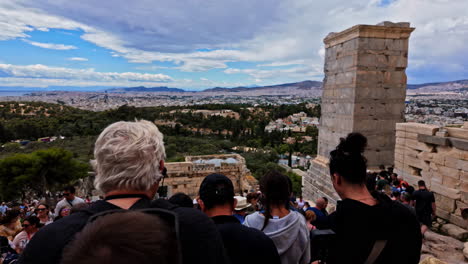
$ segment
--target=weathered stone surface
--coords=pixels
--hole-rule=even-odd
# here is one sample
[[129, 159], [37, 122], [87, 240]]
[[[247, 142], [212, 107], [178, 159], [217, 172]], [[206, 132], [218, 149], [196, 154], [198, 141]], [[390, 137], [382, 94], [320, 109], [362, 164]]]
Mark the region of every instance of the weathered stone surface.
[[[464, 246], [463, 242], [449, 236], [445, 236], [431, 231], [427, 231], [424, 236], [422, 254], [424, 254], [432, 256], [440, 261], [445, 261], [441, 263], [447, 263], [453, 264], [464, 263], [465, 258], [463, 254], [463, 250]], [[423, 256], [420, 260], [424, 260]], [[439, 263], [441, 262], [431, 262], [434, 263]], [[431, 261], [436, 261], [435, 259]]]
[[446, 224], [441, 227], [441, 231], [450, 236], [457, 239], [462, 241], [468, 238], [468, 231], [453, 224]]
[[[324, 40], [326, 49], [325, 54], [325, 74], [322, 99], [322, 114], [319, 135], [318, 153], [319, 157], [327, 157], [339, 142], [339, 137], [344, 137], [351, 132], [361, 132], [368, 138], [368, 147], [365, 152], [369, 168], [377, 167], [382, 164], [388, 166], [393, 165], [395, 157], [395, 124], [403, 121], [406, 92], [406, 78], [405, 68], [407, 64], [408, 38], [413, 29], [399, 25], [385, 26], [373, 26], [359, 25], [341, 32], [328, 35]], [[313, 162], [304, 180], [303, 194], [306, 199], [312, 199], [322, 195], [331, 198], [331, 202], [336, 201], [337, 196], [331, 184], [326, 163], [317, 158]], [[415, 131], [409, 131], [403, 130], [403, 134], [424, 150], [429, 148], [423, 143], [417, 142], [417, 135]], [[406, 155], [416, 159], [418, 151], [409, 150], [396, 158], [402, 161]], [[427, 166], [423, 161], [420, 167]]]
[[452, 146], [458, 149], [468, 151], [468, 140], [455, 138], [450, 138], [450, 139]]
[[439, 194], [435, 193], [436, 204], [439, 208], [444, 210], [450, 213], [454, 212], [456, 205], [455, 200], [444, 196]]
[[450, 140], [447, 138], [443, 137], [431, 136], [422, 134], [418, 134], [418, 141], [430, 144], [445, 146], [450, 146]]
[[438, 184], [432, 184], [431, 189], [432, 187], [432, 191], [433, 191], [447, 197], [455, 200], [459, 200], [461, 197], [461, 191], [456, 189], [449, 188], [445, 186]]
[[427, 135], [434, 136], [437, 131], [439, 130], [439, 126], [425, 124], [415, 123], [410, 122], [408, 123], [397, 123], [396, 126], [397, 130], [402, 130], [406, 132], [410, 132], [414, 133]]
[[467, 242], [463, 244], [465, 245], [464, 246], [463, 253], [466, 259], [468, 260], [468, 242]]
[[449, 137], [459, 138], [462, 139], [467, 139], [468, 141], [468, 130], [463, 128], [460, 128], [446, 127], [446, 129], [448, 133]]
[[[237, 154], [228, 154], [224, 155], [187, 156], [185, 162], [169, 162], [164, 165], [167, 168], [168, 176], [165, 180], [165, 185], [168, 186], [168, 196], [177, 192], [183, 192], [192, 197], [193, 198], [198, 195], [199, 187], [204, 178], [211, 173], [221, 173], [230, 178], [233, 183], [236, 193], [242, 193], [242, 190], [250, 190], [254, 188], [257, 183], [255, 179], [251, 176], [250, 172], [247, 168], [243, 157]], [[207, 163], [197, 163], [193, 161], [204, 160], [219, 159], [224, 160], [229, 158], [234, 159], [238, 162], [233, 164], [231, 163], [221, 163], [218, 165]]]

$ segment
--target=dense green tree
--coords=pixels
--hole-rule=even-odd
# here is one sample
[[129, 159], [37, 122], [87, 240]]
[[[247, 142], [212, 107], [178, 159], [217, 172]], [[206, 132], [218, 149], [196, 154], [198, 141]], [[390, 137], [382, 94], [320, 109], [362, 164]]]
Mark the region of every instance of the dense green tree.
[[29, 154], [16, 154], [0, 160], [0, 194], [3, 200], [9, 200], [21, 197], [27, 192], [32, 192], [37, 195], [44, 194], [46, 190], [54, 191], [64, 185], [86, 176], [89, 169], [89, 165], [77, 161], [73, 158], [73, 154], [69, 151], [56, 148], [52, 148], [44, 150], [39, 150]]

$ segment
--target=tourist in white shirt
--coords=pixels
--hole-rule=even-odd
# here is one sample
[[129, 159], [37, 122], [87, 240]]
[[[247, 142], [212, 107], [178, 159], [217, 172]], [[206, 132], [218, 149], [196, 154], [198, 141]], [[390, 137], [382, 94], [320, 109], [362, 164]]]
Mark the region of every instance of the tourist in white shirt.
[[57, 203], [55, 210], [55, 216], [58, 216], [60, 211], [63, 207], [73, 207], [73, 206], [78, 204], [85, 203], [85, 201], [84, 200], [80, 198], [75, 196], [75, 189], [73, 186], [69, 186], [65, 188], [64, 187], [63, 194], [64, 199], [63, 199]]
[[40, 224], [39, 218], [35, 216], [31, 216], [27, 218], [26, 218], [23, 223], [23, 231], [22, 231], [17, 235], [15, 237], [12, 243], [13, 247], [18, 253], [19, 254], [21, 254], [24, 249], [36, 232], [38, 231]]

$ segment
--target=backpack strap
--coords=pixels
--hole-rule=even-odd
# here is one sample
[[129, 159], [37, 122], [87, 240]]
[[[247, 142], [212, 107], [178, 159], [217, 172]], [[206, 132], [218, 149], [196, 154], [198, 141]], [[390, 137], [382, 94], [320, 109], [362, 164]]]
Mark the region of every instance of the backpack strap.
[[377, 240], [374, 244], [374, 245], [370, 254], [364, 264], [374, 264], [377, 259], [378, 258], [385, 247], [387, 242], [387, 240]]

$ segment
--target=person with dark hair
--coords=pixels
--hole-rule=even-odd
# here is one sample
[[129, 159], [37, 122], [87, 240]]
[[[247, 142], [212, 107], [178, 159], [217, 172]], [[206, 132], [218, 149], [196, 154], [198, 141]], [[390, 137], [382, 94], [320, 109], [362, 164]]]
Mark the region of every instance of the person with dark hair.
[[239, 197], [235, 200], [233, 182], [223, 174], [209, 174], [203, 181], [200, 186], [199, 193], [199, 204], [202, 211], [210, 217], [215, 223], [223, 239], [224, 246], [231, 263], [250, 263], [254, 264], [263, 263], [281, 263], [273, 241], [263, 233], [255, 229], [241, 225], [240, 221], [232, 214], [238, 203], [238, 199], [245, 197]]
[[435, 216], [436, 211], [436, 207], [435, 198], [433, 193], [427, 190], [425, 182], [421, 179], [418, 183], [418, 190], [413, 193], [412, 198], [415, 203], [415, 209], [418, 219], [421, 224], [421, 232], [424, 236], [424, 234], [432, 225], [432, 217]]
[[[422, 243], [422, 239], [417, 219], [411, 212], [400, 203], [393, 201], [387, 196], [378, 192], [371, 193], [366, 187], [366, 180], [367, 160], [363, 154], [367, 144], [367, 138], [359, 133], [350, 133], [346, 139], [342, 138], [335, 150], [331, 151], [329, 167], [332, 183], [334, 188], [342, 200], [337, 203], [336, 211], [329, 216], [332, 230], [336, 233], [336, 237], [329, 250], [328, 263], [389, 263], [419, 263]], [[392, 228], [382, 228], [383, 226]]]
[[36, 207], [35, 212], [36, 216], [40, 219], [40, 223], [43, 225], [47, 225], [53, 222], [53, 219], [50, 214], [49, 207], [48, 205], [44, 203], [41, 203]]
[[153, 214], [135, 211], [123, 211], [97, 217], [97, 219], [84, 227], [83, 229], [64, 250], [61, 264], [99, 264], [103, 263], [122, 264], [132, 263], [145, 264], [159, 263], [164, 264], [178, 264], [179, 252], [175, 228], [158, 216]]
[[192, 208], [193, 208], [193, 201], [187, 194], [180, 192], [171, 196], [168, 201], [175, 205], [177, 205], [181, 207]]
[[411, 195], [409, 193], [405, 192], [401, 194], [401, 201], [402, 205], [409, 209], [415, 216], [416, 214], [416, 212], [413, 206], [411, 206]]
[[20, 211], [15, 209], [7, 211], [5, 216], [1, 219], [0, 226], [0, 236], [2, 236], [7, 237], [8, 241], [12, 241], [15, 236], [20, 232], [21, 232], [22, 228], [20, 220]]
[[62, 193], [64, 198], [58, 202], [55, 208], [55, 215], [56, 217], [60, 215], [60, 212], [62, 208], [68, 206], [71, 208], [75, 205], [86, 202], [81, 198], [75, 196], [75, 188], [72, 186], [68, 186], [63, 189], [63, 193]]
[[395, 201], [399, 202], [401, 201], [400, 196], [401, 198], [401, 193], [398, 191], [394, 191], [393, 190], [391, 199]]
[[[179, 207], [162, 199], [152, 200], [155, 196], [163, 177], [165, 152], [162, 134], [153, 122], [141, 120], [133, 122], [117, 122], [110, 125], [101, 132], [94, 145], [94, 156], [96, 160], [91, 161], [96, 173], [94, 181], [95, 188], [104, 194], [105, 199], [94, 202], [87, 208], [74, 213], [42, 228], [31, 240], [18, 261], [23, 264], [56, 264], [60, 263], [64, 249], [85, 226], [92, 216], [109, 210], [137, 210], [155, 208], [169, 211], [177, 216], [179, 224], [182, 264], [223, 264], [227, 262], [221, 237], [211, 219], [201, 212], [192, 208]], [[123, 229], [128, 227], [129, 223], [118, 227]], [[144, 241], [134, 241], [139, 242], [142, 247]]]
[[383, 191], [389, 183], [387, 179], [386, 173], [380, 172], [378, 176], [379, 178], [379, 179], [376, 184], [377, 186], [377, 190], [379, 191]]
[[250, 206], [247, 211], [250, 213], [252, 213], [259, 210], [258, 202], [260, 197], [260, 194], [256, 192], [252, 192], [247, 194], [247, 203], [251, 204], [251, 208]]
[[18, 254], [22, 253], [22, 252], [33, 236], [34, 236], [41, 226], [39, 218], [35, 216], [30, 216], [24, 220], [22, 225], [24, 230], [17, 235], [16, 235], [12, 243], [13, 247], [17, 252]]
[[298, 212], [290, 210], [288, 205], [291, 193], [288, 177], [276, 171], [271, 171], [263, 176], [260, 180], [260, 189], [264, 196], [263, 198], [264, 212], [257, 212], [246, 217], [244, 225], [255, 228], [262, 231], [273, 240], [275, 244], [281, 259], [281, 263], [310, 263], [310, 238], [309, 231], [304, 216]]

